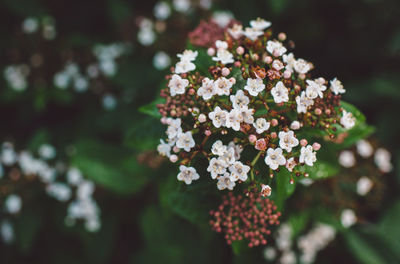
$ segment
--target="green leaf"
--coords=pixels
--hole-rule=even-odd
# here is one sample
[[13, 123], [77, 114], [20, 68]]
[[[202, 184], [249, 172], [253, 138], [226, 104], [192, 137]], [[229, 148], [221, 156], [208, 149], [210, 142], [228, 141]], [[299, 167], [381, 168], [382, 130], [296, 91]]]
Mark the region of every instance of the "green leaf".
[[316, 160], [318, 161], [313, 164], [313, 166], [309, 166], [305, 165], [299, 167], [299, 171], [309, 173], [309, 178], [316, 180], [320, 179], [324, 179], [338, 174], [341, 168], [337, 165], [332, 164], [322, 160]]
[[17, 242], [22, 251], [27, 252], [30, 250], [33, 245], [34, 240], [36, 235], [39, 231], [40, 227], [42, 226], [43, 210], [37, 206], [28, 206], [22, 209], [21, 215], [17, 219], [15, 231], [16, 231]]
[[73, 156], [71, 161], [72, 165], [82, 170], [83, 173], [98, 184], [106, 188], [119, 194], [130, 194], [135, 193], [141, 189], [149, 180], [148, 169], [138, 164], [133, 155], [131, 150], [102, 143], [102, 144], [92, 141], [84, 141], [76, 144], [77, 153]]
[[161, 122], [156, 121], [152, 118], [147, 116], [144, 118], [140, 116], [136, 118], [137, 120], [131, 127], [126, 134], [124, 142], [126, 143], [126, 145], [140, 151], [149, 150], [155, 150], [160, 141], [160, 137], [165, 134], [166, 127], [161, 124]]
[[146, 105], [144, 105], [139, 108], [139, 112], [146, 114], [153, 117], [158, 118], [158, 119], [162, 117], [158, 110], [156, 106], [158, 104], [164, 103], [164, 99], [162, 98], [158, 98]]
[[292, 230], [292, 239], [296, 238], [306, 227], [310, 217], [308, 211], [303, 211], [299, 213], [294, 215], [291, 215], [288, 221], [291, 226]]
[[290, 182], [291, 178], [291, 174], [287, 169], [283, 168], [277, 173], [275, 177], [276, 183], [276, 191], [272, 193], [274, 193], [275, 198], [274, 200], [278, 208], [278, 210], [282, 210], [285, 200], [289, 198], [293, 193], [295, 189], [295, 183], [291, 184]]

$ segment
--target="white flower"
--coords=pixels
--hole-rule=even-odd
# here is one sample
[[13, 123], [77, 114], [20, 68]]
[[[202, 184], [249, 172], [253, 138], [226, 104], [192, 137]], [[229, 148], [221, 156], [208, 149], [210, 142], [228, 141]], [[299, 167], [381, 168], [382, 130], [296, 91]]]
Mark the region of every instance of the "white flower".
[[281, 42], [274, 40], [276, 41], [271, 41], [271, 40], [267, 42], [267, 46], [266, 49], [268, 52], [276, 57], [282, 56], [285, 52], [286, 54], [287, 49], [283, 46]]
[[202, 81], [202, 86], [198, 89], [197, 93], [198, 95], [203, 97], [204, 100], [208, 100], [212, 98], [212, 96], [216, 94], [215, 86], [214, 85], [214, 81], [206, 77]]
[[153, 11], [156, 18], [160, 20], [164, 20], [168, 18], [170, 16], [171, 12], [170, 6], [165, 2], [158, 2], [154, 7]]
[[293, 53], [288, 53], [290, 54], [284, 54], [282, 57], [283, 62], [287, 64], [285, 68], [291, 72], [293, 72], [294, 66], [294, 65], [296, 62], [296, 60]]
[[282, 70], [285, 66], [284, 65], [280, 60], [274, 60], [272, 64], [272, 68], [278, 71]]
[[270, 196], [271, 195], [272, 189], [269, 185], [266, 185], [262, 184], [261, 195], [264, 197]]
[[248, 105], [250, 101], [248, 97], [245, 95], [244, 94], [243, 90], [238, 90], [236, 94], [234, 95], [230, 95], [230, 101], [232, 102], [232, 106], [235, 108], [240, 108]]
[[7, 143], [3, 143], [3, 144], [1, 152], [0, 161], [5, 165], [10, 166], [16, 163], [18, 159], [17, 153], [15, 151], [11, 143], [5, 142]]
[[307, 147], [302, 147], [301, 149], [299, 161], [300, 163], [304, 163], [309, 166], [313, 166], [313, 163], [316, 162], [316, 152], [313, 151], [313, 147], [310, 145], [305, 146]]
[[56, 154], [56, 148], [55, 150], [54, 146], [47, 144], [42, 144], [39, 148], [38, 152], [39, 152], [40, 157], [47, 160], [47, 159], [51, 159], [55, 158]]
[[173, 0], [172, 4], [176, 11], [183, 13], [188, 13], [191, 9], [191, 1], [189, 0]]
[[265, 162], [272, 170], [276, 170], [279, 166], [280, 165], [285, 165], [286, 161], [285, 157], [282, 154], [282, 149], [280, 148], [272, 149], [274, 148], [269, 148], [267, 151], [267, 155], [265, 158]]
[[288, 171], [292, 172], [294, 168], [297, 164], [294, 158], [294, 157], [290, 158], [289, 158], [286, 163], [285, 165], [288, 170]]
[[343, 226], [343, 227], [348, 228], [355, 224], [357, 222], [357, 218], [353, 210], [351, 209], [344, 209], [341, 214], [341, 222]]
[[275, 103], [277, 103], [288, 102], [289, 98], [288, 97], [288, 90], [284, 85], [282, 81], [279, 81], [276, 85], [276, 86], [271, 89], [271, 93], [274, 99]]
[[364, 176], [357, 181], [357, 193], [362, 196], [364, 196], [372, 189], [373, 185], [373, 183], [368, 177]]
[[[228, 11], [217, 11], [213, 13], [212, 20], [222, 28], [225, 28], [230, 22], [233, 18], [234, 18], [232, 13]], [[211, 6], [211, 3], [210, 4]]]
[[22, 200], [20, 196], [15, 194], [11, 194], [6, 198], [4, 203], [6, 212], [10, 213], [11, 214], [15, 214], [19, 213], [22, 207]]
[[220, 128], [222, 126], [226, 126], [226, 121], [228, 116], [228, 112], [225, 110], [221, 110], [221, 109], [218, 105], [214, 110], [208, 114], [209, 118], [211, 119], [213, 124], [216, 128]]
[[0, 233], [4, 243], [9, 244], [11, 244], [14, 240], [14, 236], [15, 236], [14, 232], [14, 228], [12, 224], [12, 223], [7, 220], [3, 220], [1, 223], [0, 229]]
[[171, 59], [169, 55], [166, 52], [162, 51], [158, 51], [153, 58], [153, 66], [158, 70], [163, 70], [167, 68], [171, 63]]
[[215, 45], [217, 49], [221, 49], [226, 50], [228, 47], [228, 43], [226, 41], [216, 40]]
[[29, 34], [33, 33], [37, 31], [39, 27], [39, 22], [37, 18], [31, 17], [29, 17], [25, 19], [22, 24], [22, 28], [25, 33]]
[[311, 70], [311, 63], [308, 62], [303, 59], [298, 59], [294, 62], [293, 66], [296, 72], [300, 73], [301, 74], [305, 74], [309, 71]]
[[281, 264], [295, 264], [297, 263], [296, 258], [296, 254], [292, 251], [284, 251], [281, 256], [279, 260]]
[[243, 150], [243, 147], [241, 145], [237, 144], [237, 146], [232, 140], [228, 145], [229, 150], [231, 147], [234, 151], [234, 156], [235, 160], [239, 160], [240, 159], [240, 155]]
[[228, 147], [227, 151], [221, 156], [220, 155], [220, 159], [224, 162], [229, 165], [233, 164], [236, 160], [235, 149], [234, 147]]
[[220, 61], [223, 64], [227, 64], [235, 62], [234, 61], [233, 56], [234, 55], [225, 49], [218, 49], [217, 54], [217, 56], [212, 58], [212, 60], [216, 61]]
[[170, 90], [171, 96], [175, 96], [177, 94], [184, 94], [185, 92], [185, 88], [189, 85], [189, 81], [185, 79], [182, 79], [179, 75], [175, 74], [174, 74], [168, 84], [168, 86]]
[[297, 111], [299, 113], [306, 113], [307, 111], [308, 106], [310, 106], [314, 104], [314, 101], [306, 96], [305, 92], [304, 91], [300, 94], [301, 95], [296, 97]]
[[271, 22], [265, 20], [260, 18], [258, 18], [255, 20], [250, 21], [250, 25], [251, 27], [256, 29], [259, 30], [264, 30], [269, 27], [271, 26]]
[[257, 96], [258, 94], [259, 93], [265, 89], [265, 84], [264, 84], [262, 79], [258, 78], [256, 79], [248, 78], [247, 81], [246, 86], [243, 88], [246, 90], [253, 96]]
[[235, 39], [239, 39], [242, 35], [243, 37], [243, 29], [242, 25], [236, 24], [234, 24], [231, 29], [230, 27], [228, 30], [228, 33]]
[[222, 141], [221, 140], [217, 140], [212, 146], [211, 150], [214, 155], [223, 156], [227, 151], [227, 146], [223, 145]]
[[232, 181], [231, 182], [229, 173], [226, 173], [222, 176], [221, 176], [218, 178], [217, 187], [219, 190], [230, 189], [228, 190], [233, 190], [234, 186], [236, 185], [235, 182]]
[[355, 124], [356, 119], [355, 118], [352, 113], [348, 112], [345, 110], [343, 110], [343, 114], [340, 120], [340, 122], [346, 130], [347, 129], [351, 129]]
[[239, 161], [235, 161], [229, 168], [229, 169], [231, 173], [230, 177], [231, 181], [235, 181], [239, 180], [243, 181], [243, 182], [247, 180], [247, 175], [250, 170], [250, 167], [246, 165]]
[[82, 174], [80, 170], [74, 167], [70, 167], [72, 168], [69, 168], [66, 175], [68, 184], [72, 185], [73, 186], [77, 186], [82, 182], [83, 178]]
[[254, 116], [253, 118], [254, 109], [249, 109], [248, 106], [244, 106], [238, 109], [242, 117], [242, 121], [248, 124], [253, 124], [254, 122]]
[[377, 149], [374, 156], [374, 160], [379, 169], [383, 172], [386, 173], [390, 172], [392, 170], [393, 166], [391, 163], [391, 156], [390, 152], [385, 149], [381, 148], [380, 148], [378, 149]]
[[178, 135], [178, 134], [182, 133], [181, 123], [181, 119], [179, 118], [175, 119], [171, 119], [169, 123], [169, 125], [166, 132], [167, 135], [170, 140], [174, 140]]
[[182, 149], [183, 148], [186, 152], [190, 152], [190, 149], [194, 147], [195, 146], [195, 142], [192, 136], [192, 135], [191, 131], [188, 131], [184, 133], [180, 133], [178, 136], [178, 139], [176, 143], [176, 145], [177, 147]]
[[234, 84], [233, 80], [229, 79], [226, 79], [225, 77], [221, 77], [214, 81], [214, 88], [216, 93], [221, 96], [222, 95], [230, 95], [230, 89], [233, 85]]
[[246, 27], [244, 32], [243, 33], [247, 38], [253, 41], [254, 41], [260, 36], [264, 34], [264, 32], [259, 30], [255, 28]]
[[337, 80], [337, 78], [334, 78], [334, 79], [330, 81], [330, 86], [331, 84], [330, 88], [335, 95], [336, 93], [336, 95], [345, 93], [345, 90], [341, 82], [342, 81]]
[[338, 160], [340, 165], [346, 168], [348, 168], [353, 167], [356, 163], [355, 157], [352, 151], [347, 150], [343, 150], [339, 155], [339, 159]]
[[212, 158], [209, 163], [209, 165], [207, 169], [207, 171], [211, 173], [211, 178], [213, 179], [217, 178], [217, 176], [225, 173], [228, 165], [223, 159]]
[[296, 130], [300, 129], [301, 125], [299, 121], [296, 120], [292, 122], [290, 126], [290, 127], [292, 130]]
[[160, 143], [157, 147], [157, 151], [158, 151], [160, 155], [168, 157], [170, 157], [171, 153], [170, 154], [171, 149], [171, 145], [167, 143], [166, 143], [161, 139], [160, 138]]
[[265, 118], [257, 118], [255, 122], [253, 124], [256, 130], [256, 133], [260, 134], [268, 130], [270, 126], [270, 122], [267, 122]]
[[178, 62], [175, 67], [175, 73], [177, 74], [186, 73], [195, 70], [196, 67], [195, 64], [188, 60], [182, 60]]
[[369, 142], [365, 140], [360, 140], [356, 143], [357, 151], [358, 153], [361, 157], [366, 158], [370, 157], [373, 153], [373, 148]]
[[177, 54], [177, 57], [181, 59], [181, 61], [185, 60], [186, 61], [194, 61], [198, 55], [198, 51], [186, 50], [181, 54]]
[[199, 174], [196, 172], [195, 168], [191, 167], [187, 167], [183, 165], [179, 166], [180, 172], [177, 176], [177, 179], [180, 181], [184, 181], [187, 185], [191, 184], [192, 181], [200, 178]]
[[306, 96], [311, 99], [314, 99], [318, 97], [323, 98], [323, 91], [327, 90], [326, 89], [326, 86], [316, 81], [308, 80], [306, 80], [307, 84], [306, 89]]
[[279, 134], [279, 140], [280, 138], [279, 144], [281, 148], [286, 150], [287, 152], [291, 152], [293, 147], [295, 147], [299, 144], [299, 140], [294, 136], [294, 132], [290, 130], [288, 132], [280, 131]]
[[56, 199], [61, 202], [65, 202], [69, 200], [71, 198], [72, 192], [70, 188], [67, 184], [61, 183], [52, 183], [48, 185], [47, 184], [46, 191], [48, 194], [50, 196]]
[[236, 131], [239, 131], [240, 129], [240, 124], [243, 120], [242, 114], [241, 114], [240, 110], [233, 108], [229, 113], [226, 119], [226, 127], [231, 128]]

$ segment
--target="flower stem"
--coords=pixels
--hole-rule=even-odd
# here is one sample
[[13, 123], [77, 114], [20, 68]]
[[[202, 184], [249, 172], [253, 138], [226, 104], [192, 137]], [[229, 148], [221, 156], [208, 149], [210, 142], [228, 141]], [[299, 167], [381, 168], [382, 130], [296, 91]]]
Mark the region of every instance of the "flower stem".
[[255, 157], [251, 163], [251, 168], [252, 166], [250, 173], [251, 180], [254, 181], [254, 166], [257, 162], [260, 156], [263, 151], [259, 151], [257, 155]]

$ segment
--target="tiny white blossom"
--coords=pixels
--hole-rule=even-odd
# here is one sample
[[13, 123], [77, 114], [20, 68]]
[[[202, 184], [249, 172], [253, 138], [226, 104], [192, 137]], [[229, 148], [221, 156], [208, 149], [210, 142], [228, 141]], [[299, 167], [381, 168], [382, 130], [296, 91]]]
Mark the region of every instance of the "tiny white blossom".
[[254, 109], [249, 109], [248, 106], [244, 106], [240, 108], [238, 108], [238, 109], [242, 118], [243, 122], [247, 123], [248, 124], [253, 124], [254, 122], [254, 116], [253, 118]]
[[282, 149], [280, 148], [272, 149], [274, 148], [269, 148], [267, 151], [267, 155], [265, 158], [265, 162], [272, 170], [276, 170], [280, 165], [284, 165], [286, 164], [286, 160], [284, 156], [282, 154]]
[[188, 131], [184, 133], [180, 133], [178, 136], [178, 139], [176, 143], [176, 145], [177, 147], [182, 149], [183, 148], [186, 152], [190, 152], [190, 149], [194, 147], [195, 146], [195, 142], [192, 136], [192, 135], [191, 131]]
[[221, 49], [226, 50], [228, 47], [228, 43], [226, 41], [216, 40], [215, 45], [217, 49]]
[[203, 97], [204, 100], [208, 100], [212, 98], [212, 96], [216, 94], [217, 91], [216, 90], [214, 85], [214, 81], [206, 77], [202, 81], [202, 86], [198, 89], [197, 93], [198, 95]]
[[263, 252], [264, 259], [265, 258], [267, 261], [271, 261], [275, 259], [277, 255], [277, 252], [275, 248], [271, 247], [266, 247]]
[[160, 143], [157, 147], [157, 151], [158, 151], [160, 155], [168, 157], [170, 157], [171, 153], [170, 154], [171, 149], [171, 145], [167, 143], [166, 143], [161, 139], [160, 138]]
[[175, 119], [171, 119], [169, 123], [169, 125], [167, 129], [166, 134], [167, 134], [169, 139], [171, 140], [175, 139], [178, 135], [178, 134], [182, 133], [181, 123], [181, 119], [179, 118]]
[[282, 57], [283, 62], [286, 63], [286, 67], [285, 68], [291, 72], [295, 71], [294, 70], [294, 66], [296, 62], [296, 60], [293, 53], [288, 53], [290, 54], [284, 54]]
[[234, 24], [231, 29], [230, 27], [228, 30], [228, 32], [234, 39], [238, 39], [243, 36], [244, 33], [242, 25], [236, 24]]
[[186, 61], [194, 61], [198, 55], [198, 51], [187, 50], [183, 50], [185, 51], [181, 54], [177, 54], [177, 57], [181, 59], [181, 61], [185, 60]]
[[227, 150], [227, 146], [223, 145], [222, 141], [221, 140], [217, 140], [212, 146], [211, 150], [214, 155], [223, 156]]
[[288, 102], [289, 100], [288, 94], [288, 90], [284, 85], [282, 81], [280, 81], [271, 89], [271, 93], [274, 99], [275, 103], [277, 103]]
[[177, 176], [177, 179], [180, 181], [184, 181], [187, 185], [191, 184], [193, 180], [196, 180], [200, 178], [199, 174], [196, 172], [195, 168], [191, 167], [187, 167], [183, 165], [179, 166], [180, 172]]
[[241, 145], [237, 144], [235, 144], [232, 140], [228, 145], [228, 149], [231, 148], [234, 150], [234, 156], [235, 160], [239, 160], [240, 159], [240, 155], [243, 150], [243, 147]]
[[4, 243], [9, 244], [11, 244], [14, 240], [15, 236], [14, 231], [14, 227], [12, 223], [11, 222], [7, 220], [3, 220], [1, 223], [0, 227], [0, 231], [1, 237]]
[[240, 129], [240, 124], [243, 120], [240, 110], [233, 108], [229, 113], [226, 119], [226, 127], [231, 128], [236, 131], [239, 131]]
[[220, 61], [223, 64], [229, 64], [234, 62], [233, 54], [228, 51], [225, 49], [218, 49], [217, 54], [217, 56], [212, 58], [212, 60], [216, 61]]
[[364, 196], [372, 189], [373, 185], [373, 183], [368, 177], [364, 176], [357, 181], [357, 193], [362, 196]]
[[244, 32], [243, 33], [247, 38], [253, 41], [255, 41], [260, 36], [264, 34], [264, 32], [258, 29], [254, 28], [246, 27]]
[[371, 144], [368, 141], [364, 140], [359, 140], [356, 144], [357, 151], [358, 153], [361, 157], [366, 158], [370, 157], [373, 153], [373, 148]]
[[265, 118], [257, 118], [255, 122], [253, 124], [256, 130], [256, 133], [260, 134], [268, 130], [270, 126], [270, 122], [267, 122]]
[[355, 224], [357, 222], [357, 218], [353, 210], [351, 209], [344, 209], [341, 214], [341, 222], [343, 226], [343, 227], [348, 228]]
[[69, 200], [71, 197], [72, 193], [71, 189], [67, 184], [61, 183], [52, 183], [46, 186], [46, 191], [49, 196], [54, 198], [61, 202], [65, 202]]
[[303, 59], [298, 59], [294, 62], [293, 66], [296, 72], [300, 73], [301, 74], [305, 74], [309, 71], [311, 70], [311, 63], [308, 62]]
[[299, 121], [296, 120], [292, 122], [290, 126], [290, 127], [292, 130], [296, 130], [300, 129], [301, 125]]
[[280, 60], [274, 60], [272, 64], [272, 68], [278, 71], [282, 70], [285, 66], [284, 65]]
[[304, 163], [309, 166], [313, 166], [313, 163], [316, 162], [316, 152], [313, 151], [313, 147], [310, 145], [305, 146], [307, 147], [302, 147], [300, 153], [299, 161], [300, 163]]
[[343, 110], [343, 114], [340, 120], [340, 124], [342, 124], [345, 129], [351, 129], [355, 124], [356, 119], [355, 118], [352, 113], [348, 112], [345, 110]]
[[247, 81], [246, 86], [243, 88], [246, 90], [251, 94], [249, 95], [256, 96], [265, 89], [265, 84], [264, 84], [262, 79], [258, 78], [256, 79], [249, 78]]
[[308, 107], [314, 104], [314, 101], [310, 98], [307, 97], [305, 92], [304, 91], [300, 94], [301, 95], [296, 97], [297, 111], [299, 113], [306, 113]]
[[265, 20], [260, 18], [258, 18], [255, 20], [250, 21], [250, 25], [251, 27], [256, 29], [259, 30], [264, 30], [269, 27], [271, 26], [271, 22]]
[[292, 157], [288, 159], [285, 165], [288, 170], [288, 171], [292, 172], [294, 168], [297, 164], [294, 158], [295, 157]]
[[306, 96], [311, 99], [314, 99], [318, 97], [323, 98], [323, 91], [327, 90], [326, 89], [326, 86], [316, 81], [308, 80], [307, 81], [306, 92]]
[[220, 128], [222, 126], [226, 126], [226, 123], [228, 116], [229, 113], [225, 110], [220, 110], [222, 109], [218, 106], [216, 107], [215, 107], [214, 111], [210, 112], [208, 115], [210, 119], [211, 119], [213, 124], [216, 128]]
[[236, 94], [234, 95], [230, 95], [230, 101], [232, 102], [232, 106], [235, 108], [240, 108], [244, 106], [247, 106], [249, 103], [250, 102], [249, 97], [245, 96], [243, 90], [238, 90]]
[[235, 161], [229, 168], [229, 169], [231, 173], [230, 177], [231, 181], [235, 181], [239, 180], [243, 181], [243, 182], [247, 180], [248, 176], [247, 175], [250, 170], [250, 167], [246, 165], [239, 161]]
[[230, 174], [228, 173], [226, 173], [222, 176], [221, 176], [218, 178], [217, 187], [219, 190], [230, 189], [228, 190], [233, 190], [234, 186], [236, 185], [235, 182], [231, 181], [230, 178]]
[[233, 164], [236, 160], [236, 156], [235, 149], [234, 147], [228, 147], [227, 151], [221, 156], [220, 155], [220, 159], [224, 162], [229, 165]]
[[374, 158], [375, 163], [382, 172], [387, 173], [391, 171], [393, 167], [390, 160], [391, 160], [391, 156], [390, 152], [383, 148], [378, 148], [375, 153]]
[[285, 48], [281, 42], [275, 40], [275, 41], [268, 40], [266, 50], [271, 54], [275, 56], [277, 55], [277, 57], [281, 56], [286, 53], [287, 49]]
[[163, 70], [167, 68], [171, 63], [171, 59], [169, 55], [166, 52], [162, 51], [158, 51], [153, 58], [153, 66], [158, 70]]
[[291, 152], [293, 147], [296, 147], [299, 143], [299, 141], [295, 136], [293, 131], [289, 130], [288, 132], [281, 131], [279, 132], [279, 136], [280, 142], [279, 140], [279, 145], [283, 150], [284, 148], [287, 152]]
[[212, 158], [209, 163], [209, 165], [207, 169], [207, 171], [211, 173], [211, 178], [213, 179], [217, 178], [217, 176], [225, 173], [228, 165], [223, 159]]
[[83, 178], [82, 174], [80, 170], [74, 167], [70, 167], [72, 168], [69, 168], [66, 175], [68, 184], [72, 185], [73, 186], [77, 186], [82, 182]]
[[346, 168], [348, 168], [352, 167], [356, 164], [356, 160], [354, 155], [352, 151], [347, 150], [343, 150], [339, 155], [339, 159], [338, 160], [340, 165]]
[[226, 95], [230, 95], [230, 88], [233, 86], [234, 82], [230, 79], [228, 79], [224, 77], [221, 77], [214, 81], [214, 87], [216, 94], [221, 95], [219, 96]]
[[55, 158], [56, 154], [56, 148], [55, 150], [54, 146], [47, 144], [42, 144], [39, 148], [38, 152], [39, 152], [40, 157], [47, 160], [47, 159], [51, 159]]
[[336, 95], [345, 93], [345, 90], [341, 82], [342, 81], [337, 80], [337, 78], [334, 78], [334, 79], [330, 81], [330, 86], [331, 84], [330, 88], [335, 95], [336, 93]]
[[168, 88], [169, 86], [171, 96], [175, 96], [177, 94], [184, 94], [185, 92], [185, 88], [189, 85], [189, 81], [185, 79], [182, 79], [179, 75], [175, 74], [174, 74], [168, 84]]
[[[225, 28], [230, 22], [233, 18], [234, 18], [232, 13], [228, 11], [217, 11], [213, 13], [212, 20], [222, 28]], [[210, 4], [211, 6], [211, 3]]]
[[177, 74], [186, 73], [195, 70], [196, 67], [195, 64], [188, 60], [182, 60], [178, 62], [175, 67], [175, 73]]
[[264, 197], [270, 196], [271, 195], [272, 189], [269, 185], [266, 185], [262, 184], [261, 195]]
[[155, 17], [160, 20], [164, 20], [168, 18], [169, 17], [171, 13], [171, 9], [169, 5], [165, 2], [158, 2], [154, 7], [153, 12]]
[[11, 194], [6, 198], [4, 203], [6, 212], [10, 213], [11, 214], [15, 214], [19, 213], [22, 207], [22, 200], [20, 196], [16, 194]]

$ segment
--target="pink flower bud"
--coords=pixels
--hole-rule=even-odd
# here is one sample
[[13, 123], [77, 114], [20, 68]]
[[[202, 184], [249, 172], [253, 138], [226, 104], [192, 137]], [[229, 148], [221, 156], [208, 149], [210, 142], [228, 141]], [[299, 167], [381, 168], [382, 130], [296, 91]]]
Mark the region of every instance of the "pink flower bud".
[[289, 79], [291, 77], [292, 73], [291, 71], [287, 70], [285, 70], [283, 76], [285, 79]]
[[167, 124], [168, 120], [166, 117], [162, 117], [161, 119], [161, 123], [165, 125]]
[[262, 151], [266, 149], [267, 145], [265, 140], [263, 139], [258, 139], [255, 144], [255, 149], [259, 150], [263, 150]]
[[207, 136], [210, 136], [211, 135], [211, 131], [209, 130], [205, 130], [204, 134]]
[[279, 57], [279, 55], [280, 55], [278, 50], [276, 48], [273, 52], [273, 56], [275, 57]]
[[201, 123], [205, 122], [207, 118], [206, 117], [204, 114], [200, 114], [198, 118], [198, 121]]
[[268, 64], [271, 64], [273, 60], [271, 56], [267, 56], [264, 58], [264, 62]]
[[306, 77], [306, 75], [304, 74], [299, 74], [298, 77], [302, 80], [304, 80]]
[[210, 56], [214, 56], [215, 54], [215, 49], [211, 47], [209, 49], [208, 47], [207, 54]]
[[169, 157], [171, 158], [169, 158], [172, 163], [174, 163], [178, 160], [178, 156], [174, 154]]
[[314, 142], [312, 146], [315, 151], [318, 151], [321, 147], [321, 145], [319, 143], [315, 142]]
[[321, 115], [322, 114], [322, 110], [320, 108], [316, 108], [315, 111], [314, 111], [316, 115]]
[[257, 138], [254, 134], [250, 134], [252, 135], [249, 135], [249, 142], [252, 143], [256, 142]]
[[290, 126], [290, 127], [292, 130], [296, 130], [300, 129], [300, 122], [296, 120], [297, 121], [293, 121]]
[[276, 119], [272, 119], [271, 122], [272, 127], [273, 126], [277, 126], [278, 124], [278, 120]]
[[262, 184], [261, 195], [264, 197], [270, 196], [271, 195], [272, 189], [269, 185], [266, 185]]
[[277, 133], [276, 132], [273, 132], [272, 131], [271, 136], [273, 139], [277, 138]]
[[192, 88], [191, 87], [188, 91], [189, 96], [190, 95], [193, 95], [197, 92]]
[[243, 47], [242, 46], [238, 46], [240, 47], [237, 47], [236, 51], [238, 55], [243, 55], [245, 51]]
[[234, 77], [230, 77], [232, 78], [229, 78], [229, 81], [233, 84], [237, 83], [236, 82], [236, 79]]
[[230, 74], [230, 70], [228, 68], [224, 67], [221, 71], [222, 75], [224, 76], [228, 76]]
[[285, 41], [287, 37], [285, 33], [283, 32], [282, 32], [278, 34], [278, 39], [281, 41]]
[[240, 67], [241, 66], [241, 62], [239, 61], [235, 61], [234, 64], [235, 67]]
[[308, 142], [306, 139], [301, 139], [300, 141], [300, 145], [304, 147], [305, 146], [309, 143]]
[[178, 153], [180, 149], [178, 147], [174, 146], [173, 149], [174, 152], [177, 153]]

